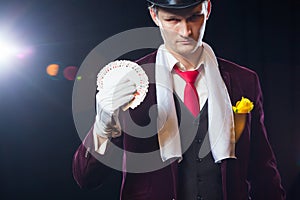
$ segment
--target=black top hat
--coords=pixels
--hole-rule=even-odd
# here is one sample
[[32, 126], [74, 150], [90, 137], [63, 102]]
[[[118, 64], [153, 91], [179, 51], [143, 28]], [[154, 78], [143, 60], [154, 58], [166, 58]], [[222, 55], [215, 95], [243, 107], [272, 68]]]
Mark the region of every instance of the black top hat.
[[168, 8], [181, 9], [191, 7], [196, 5], [206, 0], [146, 0], [153, 5], [164, 8]]

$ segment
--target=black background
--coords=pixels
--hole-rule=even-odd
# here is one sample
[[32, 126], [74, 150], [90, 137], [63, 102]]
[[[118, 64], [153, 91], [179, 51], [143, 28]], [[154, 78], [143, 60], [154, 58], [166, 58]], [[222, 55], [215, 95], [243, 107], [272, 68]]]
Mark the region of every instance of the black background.
[[[80, 190], [73, 179], [71, 170], [72, 156], [81, 142], [77, 134], [72, 115], [72, 93], [73, 81], [66, 80], [61, 73], [54, 79], [49, 77], [46, 72], [46, 67], [52, 63], [60, 63], [61, 69], [70, 65], [79, 67], [83, 60], [92, 49], [104, 40], [113, 35], [129, 29], [154, 25], [149, 16], [146, 5], [144, 0], [31, 0], [17, 1], [0, 0], [0, 35], [4, 32], [31, 47], [35, 50], [32, 55], [22, 60], [14, 59], [10, 63], [0, 65], [0, 199], [109, 199], [108, 195], [115, 192], [106, 187], [102, 190], [88, 191]], [[300, 67], [299, 56], [299, 1], [295, 0], [280, 1], [276, 0], [246, 0], [242, 1], [234, 0], [214, 0], [211, 16], [208, 22], [204, 41], [212, 46], [217, 56], [227, 59], [257, 71], [260, 78], [264, 95], [265, 121], [269, 134], [269, 138], [275, 152], [284, 187], [287, 191], [289, 199], [299, 199], [300, 160], [299, 101], [300, 97], [299, 78]], [[133, 60], [140, 55], [132, 55]]]

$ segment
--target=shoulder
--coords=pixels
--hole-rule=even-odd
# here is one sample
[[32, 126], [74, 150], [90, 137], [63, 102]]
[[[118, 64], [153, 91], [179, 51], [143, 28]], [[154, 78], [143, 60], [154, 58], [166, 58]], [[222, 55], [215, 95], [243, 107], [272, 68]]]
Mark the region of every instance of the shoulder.
[[253, 100], [258, 99], [258, 97], [262, 95], [259, 78], [256, 72], [250, 69], [232, 62], [228, 61], [224, 59], [218, 58], [218, 61], [220, 72], [231, 95], [231, 98], [233, 102], [237, 101], [243, 96]]
[[157, 50], [153, 52], [149, 54], [148, 54], [141, 58], [135, 61], [137, 64], [141, 65], [146, 64], [155, 63], [156, 59]]
[[148, 76], [150, 84], [155, 82], [155, 66], [157, 50], [153, 52], [149, 54], [148, 54], [141, 58], [135, 61], [135, 62], [143, 68], [145, 72]]
[[227, 73], [230, 74], [231, 77], [235, 77], [238, 79], [258, 79], [258, 76], [256, 72], [250, 69], [243, 66], [237, 64], [233, 62], [226, 60], [222, 58], [217, 58], [219, 66], [219, 68], [221, 72], [221, 74]]
[[251, 75], [256, 75], [256, 72], [250, 69], [243, 66], [237, 64], [231, 61], [226, 60], [222, 58], [217, 58], [220, 70], [225, 72], [232, 73], [239, 73]]

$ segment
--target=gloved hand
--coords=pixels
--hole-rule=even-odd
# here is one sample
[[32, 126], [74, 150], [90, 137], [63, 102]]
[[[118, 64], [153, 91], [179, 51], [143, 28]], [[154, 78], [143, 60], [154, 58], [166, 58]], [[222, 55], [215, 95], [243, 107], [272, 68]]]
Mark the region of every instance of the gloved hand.
[[118, 116], [119, 112], [119, 108], [133, 99], [136, 88], [135, 84], [129, 80], [122, 80], [115, 84], [100, 90], [96, 96], [96, 118], [94, 126], [94, 132], [98, 135], [104, 138], [117, 137], [121, 135], [121, 129]]

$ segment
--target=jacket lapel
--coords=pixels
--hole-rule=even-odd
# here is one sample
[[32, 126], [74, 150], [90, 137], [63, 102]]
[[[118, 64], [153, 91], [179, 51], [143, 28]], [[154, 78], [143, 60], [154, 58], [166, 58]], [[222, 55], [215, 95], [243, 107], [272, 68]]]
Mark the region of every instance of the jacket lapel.
[[[222, 181], [223, 199], [226, 200], [228, 199], [227, 190], [227, 160], [223, 160], [221, 163], [221, 169]], [[227, 88], [230, 98], [232, 98], [232, 92], [231, 85], [230, 74], [226, 71], [225, 71], [223, 66], [222, 66], [220, 61], [218, 58], [219, 69], [224, 82]]]
[[226, 71], [224, 69], [222, 65], [221, 64], [220, 66], [221, 62], [218, 62], [219, 66], [219, 69], [224, 82], [226, 86], [230, 97], [231, 97], [232, 93], [231, 84], [230, 74]]

